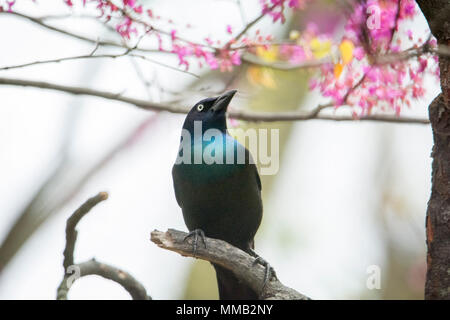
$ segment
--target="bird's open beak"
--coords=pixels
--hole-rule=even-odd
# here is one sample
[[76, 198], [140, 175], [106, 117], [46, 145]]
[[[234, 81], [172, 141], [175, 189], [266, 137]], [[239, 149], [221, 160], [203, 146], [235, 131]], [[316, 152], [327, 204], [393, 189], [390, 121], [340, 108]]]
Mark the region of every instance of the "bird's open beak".
[[231, 90], [226, 92], [217, 98], [213, 105], [211, 109], [216, 112], [219, 111], [224, 110], [225, 112], [227, 108], [234, 95], [236, 94], [237, 90]]

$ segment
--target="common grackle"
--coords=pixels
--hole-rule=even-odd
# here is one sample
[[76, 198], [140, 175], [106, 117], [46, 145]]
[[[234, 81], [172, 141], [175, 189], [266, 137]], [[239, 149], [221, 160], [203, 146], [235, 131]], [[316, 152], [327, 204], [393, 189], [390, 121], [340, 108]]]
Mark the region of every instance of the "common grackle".
[[[178, 156], [172, 172], [175, 193], [177, 201], [182, 210], [184, 219], [191, 235], [195, 235], [194, 250], [196, 250], [198, 236], [206, 236], [223, 240], [257, 257], [253, 250], [254, 246], [253, 240], [262, 219], [261, 181], [256, 167], [249, 151], [236, 140], [227, 133], [226, 112], [228, 106], [237, 90], [231, 90], [218, 97], [205, 99], [195, 104], [188, 114], [184, 123]], [[259, 295], [237, 279], [232, 272], [224, 268], [213, 264], [216, 272], [220, 299], [257, 299]]]

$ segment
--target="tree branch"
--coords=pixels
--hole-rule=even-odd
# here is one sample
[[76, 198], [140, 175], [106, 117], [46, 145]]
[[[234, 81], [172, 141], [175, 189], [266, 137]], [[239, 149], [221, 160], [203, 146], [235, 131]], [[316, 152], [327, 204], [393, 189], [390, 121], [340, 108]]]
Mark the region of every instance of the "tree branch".
[[95, 206], [109, 197], [105, 191], [100, 193], [89, 199], [75, 211], [67, 221], [66, 228], [66, 245], [63, 253], [64, 257], [63, 263], [64, 271], [64, 276], [57, 290], [57, 300], [66, 300], [68, 292], [73, 282], [84, 276], [93, 275], [98, 275], [110, 280], [114, 281], [121, 285], [131, 296], [134, 300], [147, 300], [152, 298], [147, 295], [145, 288], [133, 277], [128, 273], [110, 265], [98, 262], [94, 259], [78, 264], [74, 264], [74, 251], [77, 238], [77, 233], [76, 226], [85, 215]]
[[[442, 44], [436, 47], [431, 47], [428, 42], [420, 46], [407, 49], [399, 52], [376, 55], [371, 56], [372, 63], [375, 65], [387, 65], [417, 57], [430, 53], [437, 55], [440, 57], [450, 57], [450, 48], [447, 46]], [[313, 60], [309, 60], [299, 63], [294, 64], [282, 61], [270, 62], [265, 61], [253, 54], [249, 53], [246, 53], [242, 55], [241, 59], [246, 62], [253, 65], [284, 71], [290, 71], [297, 70], [318, 68], [328, 63], [332, 63], [332, 59], [329, 57]], [[242, 47], [238, 49], [244, 49], [247, 47]], [[231, 49], [235, 50], [238, 48], [233, 48]]]
[[105, 192], [101, 192], [93, 197], [89, 199], [74, 212], [71, 217], [67, 220], [66, 229], [66, 246], [63, 253], [64, 257], [63, 265], [66, 271], [69, 266], [74, 264], [74, 257], [73, 257], [77, 235], [76, 227], [80, 220], [95, 206], [99, 203], [106, 200], [108, 198], [108, 194]]
[[[192, 251], [192, 245], [185, 240], [187, 233], [171, 229], [166, 232], [162, 232], [156, 230], [151, 233], [151, 241], [161, 248], [176, 252], [187, 257], [194, 257], [214, 263], [230, 270], [241, 280], [251, 287], [256, 292], [261, 292], [265, 274], [265, 268], [259, 264], [254, 264], [255, 258], [249, 255], [243, 251], [221, 240], [209, 238], [205, 238], [206, 248], [201, 245], [197, 249], [195, 256]], [[274, 299], [281, 300], [308, 300], [309, 298], [288, 287], [284, 286], [278, 279], [273, 278], [268, 281], [261, 294], [261, 299], [270, 300]]]
[[[262, 121], [266, 122], [287, 121], [316, 120], [349, 121], [359, 120], [362, 121], [376, 121], [398, 123], [404, 123], [427, 124], [430, 122], [426, 119], [410, 117], [402, 117], [387, 115], [371, 115], [358, 118], [346, 116], [323, 115], [316, 111], [324, 107], [320, 105], [309, 112], [300, 111], [290, 112], [267, 112], [245, 111], [229, 111], [228, 114], [230, 118], [247, 121], [253, 121], [257, 122]], [[17, 79], [0, 77], [0, 85], [7, 85], [33, 87], [37, 88], [53, 90], [78, 95], [85, 95], [98, 97], [110, 100], [118, 101], [130, 104], [145, 110], [158, 111], [165, 111], [180, 114], [185, 114], [190, 110], [184, 107], [168, 104], [149, 102], [149, 101], [129, 97], [125, 97], [120, 94], [96, 90], [80, 87], [66, 86], [47, 82]]]
[[174, 106], [155, 103], [144, 100], [136, 99], [127, 97], [123, 97], [120, 93], [114, 93], [95, 90], [87, 88], [70, 86], [61, 85], [40, 81], [25, 80], [9, 78], [0, 78], [0, 84], [31, 87], [53, 90], [78, 95], [85, 95], [99, 97], [101, 98], [123, 102], [134, 105], [139, 108], [147, 110], [158, 111], [168, 111], [174, 113], [184, 113], [186, 112], [185, 108]]
[[73, 282], [70, 282], [70, 276], [65, 276], [57, 291], [57, 300], [67, 300], [67, 295], [70, 288], [74, 281], [78, 280], [80, 278], [91, 275], [97, 275], [109, 280], [112, 280], [120, 285], [129, 293], [133, 300], [151, 300], [152, 298], [148, 296], [145, 288], [132, 276], [126, 272], [113, 266], [99, 262], [94, 259], [81, 263], [72, 265], [71, 272], [75, 271], [77, 276], [73, 276]]

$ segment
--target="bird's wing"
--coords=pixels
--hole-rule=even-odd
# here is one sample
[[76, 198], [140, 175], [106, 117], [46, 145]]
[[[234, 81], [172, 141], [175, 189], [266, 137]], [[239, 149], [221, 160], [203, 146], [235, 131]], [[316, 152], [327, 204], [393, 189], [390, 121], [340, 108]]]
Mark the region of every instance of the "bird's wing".
[[244, 148], [245, 150], [245, 155], [246, 163], [250, 163], [249, 164], [254, 172], [256, 181], [259, 191], [263, 190], [262, 189], [262, 186], [259, 174], [257, 168], [257, 167], [253, 158], [252, 155], [248, 149], [238, 142], [237, 141], [238, 148]]
[[179, 188], [177, 188], [178, 183], [179, 185], [179, 180], [177, 174], [176, 165], [174, 165], [172, 169], [172, 174], [174, 190], [176, 199], [179, 206], [182, 207], [180, 197], [180, 192]]

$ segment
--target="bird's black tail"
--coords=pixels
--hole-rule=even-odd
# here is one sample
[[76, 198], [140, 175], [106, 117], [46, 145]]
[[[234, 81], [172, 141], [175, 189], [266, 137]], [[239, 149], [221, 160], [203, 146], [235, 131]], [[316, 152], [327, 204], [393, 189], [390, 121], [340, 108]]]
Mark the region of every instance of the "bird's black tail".
[[213, 264], [216, 271], [217, 283], [218, 283], [219, 297], [222, 300], [254, 300], [258, 299], [258, 295], [249, 287], [241, 281], [237, 279], [233, 273], [229, 270], [217, 265]]

